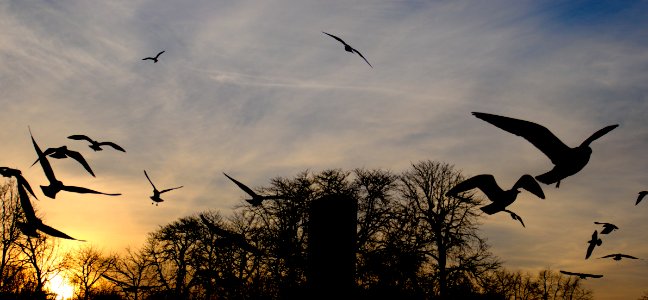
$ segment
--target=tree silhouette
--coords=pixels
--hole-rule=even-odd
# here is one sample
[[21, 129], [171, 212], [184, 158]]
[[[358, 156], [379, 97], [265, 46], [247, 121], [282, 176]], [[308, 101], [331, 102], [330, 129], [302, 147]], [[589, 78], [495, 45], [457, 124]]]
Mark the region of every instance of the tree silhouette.
[[454, 283], [460, 282], [464, 279], [476, 280], [488, 271], [496, 269], [500, 264], [488, 251], [488, 246], [485, 242], [477, 233], [478, 210], [476, 208], [481, 202], [471, 197], [466, 198], [446, 197], [447, 191], [463, 180], [462, 175], [448, 164], [428, 160], [413, 164], [411, 169], [403, 173], [400, 178], [399, 188], [401, 195], [399, 214], [403, 223], [410, 227], [410, 244], [415, 247], [412, 251], [419, 254], [419, 258], [426, 262], [425, 267], [432, 269], [434, 282], [428, 282], [436, 289], [431, 293], [445, 299], [449, 296]]
[[66, 270], [73, 284], [79, 287], [78, 294], [79, 299], [87, 300], [90, 299], [93, 292], [93, 288], [107, 271], [113, 269], [116, 262], [116, 255], [105, 255], [100, 251], [90, 246], [84, 246], [73, 252], [66, 255], [67, 266]]

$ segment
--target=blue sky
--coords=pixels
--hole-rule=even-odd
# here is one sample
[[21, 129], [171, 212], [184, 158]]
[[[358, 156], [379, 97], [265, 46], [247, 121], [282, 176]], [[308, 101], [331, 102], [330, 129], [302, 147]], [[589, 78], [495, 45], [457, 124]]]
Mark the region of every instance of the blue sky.
[[[27, 130], [29, 125], [42, 148], [66, 145], [85, 154], [98, 178], [89, 177], [73, 162], [53, 161], [55, 170], [65, 182], [124, 194], [120, 197], [61, 195], [55, 200], [44, 198], [35, 203], [50, 224], [111, 252], [141, 245], [149, 231], [183, 216], [211, 208], [226, 215], [240, 205], [243, 194], [222, 175], [223, 171], [253, 186], [266, 185], [273, 176], [291, 177], [306, 169], [317, 171], [329, 168], [380, 168], [401, 172], [413, 162], [429, 159], [452, 163], [466, 175], [493, 174], [502, 186], [511, 186], [523, 174], [539, 175], [552, 168], [549, 160], [531, 144], [472, 116], [470, 112], [481, 111], [543, 123], [568, 145], [575, 146], [597, 130], [613, 123], [621, 126], [592, 144], [593, 156], [585, 169], [564, 181], [559, 190], [545, 185], [546, 201], [525, 193], [510, 207], [525, 219], [526, 230], [505, 215], [484, 216], [482, 232], [507, 268], [532, 272], [545, 267], [606, 274], [603, 279], [585, 282], [598, 299], [614, 299], [622, 290], [625, 298], [638, 298], [648, 284], [647, 261], [582, 260], [588, 239], [596, 228], [592, 221], [610, 221], [622, 228], [608, 237], [594, 255], [622, 252], [648, 259], [647, 202], [634, 207], [637, 192], [648, 189], [648, 118], [648, 32], [647, 1], [350, 1], [114, 1], [107, 3], [80, 1], [6, 1], [0, 4], [0, 119], [3, 123], [0, 165], [22, 169], [33, 186], [46, 183], [40, 168], [28, 168], [35, 158]], [[126, 148], [127, 153], [113, 151], [93, 152], [82, 143], [65, 139], [70, 134], [86, 134], [97, 139], [114, 141]], [[144, 168], [160, 188], [184, 185], [183, 189], [170, 193], [159, 207], [150, 207], [150, 185], [143, 174]], [[345, 52], [340, 44], [321, 32], [336, 34], [363, 53], [375, 68], [370, 68], [360, 57]], [[165, 49], [158, 64], [140, 60]]]

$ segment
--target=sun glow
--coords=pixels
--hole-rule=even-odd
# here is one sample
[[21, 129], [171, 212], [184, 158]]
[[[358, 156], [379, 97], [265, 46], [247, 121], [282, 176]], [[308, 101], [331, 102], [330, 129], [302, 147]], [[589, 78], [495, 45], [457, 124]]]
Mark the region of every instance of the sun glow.
[[62, 300], [71, 299], [74, 295], [74, 288], [67, 280], [67, 279], [60, 275], [56, 275], [50, 279], [48, 283], [48, 287], [50, 291], [56, 294], [56, 300]]

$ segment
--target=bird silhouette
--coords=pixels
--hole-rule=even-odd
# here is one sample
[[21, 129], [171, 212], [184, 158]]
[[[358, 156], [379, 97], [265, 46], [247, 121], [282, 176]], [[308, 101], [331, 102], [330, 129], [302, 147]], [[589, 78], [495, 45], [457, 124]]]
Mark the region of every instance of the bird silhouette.
[[148, 57], [141, 59], [144, 60], [153, 60], [154, 63], [157, 63], [158, 61], [159, 56], [166, 51], [162, 51], [160, 52], [154, 57]]
[[0, 175], [1, 175], [8, 178], [14, 177], [16, 180], [18, 186], [21, 187], [25, 188], [33, 197], [37, 199], [37, 198], [32, 189], [30, 185], [27, 181], [22, 175], [22, 173], [20, 170], [6, 167], [0, 167]]
[[76, 239], [54, 228], [43, 223], [41, 219], [37, 217], [34, 210], [24, 185], [18, 185], [17, 187], [19, 195], [20, 204], [26, 220], [26, 222], [19, 221], [17, 224], [22, 233], [31, 237], [39, 237], [38, 231], [46, 234], [55, 237], [73, 240], [84, 241]]
[[251, 189], [247, 186], [226, 174], [227, 173], [223, 173], [224, 175], [232, 181], [240, 188], [253, 198], [249, 199], [244, 199], [253, 206], [257, 206], [261, 205], [264, 200], [276, 200], [283, 199], [287, 198], [283, 196], [261, 195], [260, 195], [256, 193]]
[[642, 200], [648, 193], [648, 191], [642, 191], [638, 193], [638, 195], [635, 205], [639, 204]]
[[513, 220], [518, 220], [524, 228], [525, 226], [525, 225], [521, 217], [512, 211], [505, 209], [504, 212], [508, 212], [511, 216]]
[[77, 193], [86, 193], [99, 194], [113, 196], [117, 196], [122, 194], [116, 193], [113, 194], [100, 192], [86, 188], [73, 186], [64, 185], [63, 183], [56, 178], [50, 163], [48, 159], [41, 150], [30, 131], [30, 134], [33, 144], [35, 150], [38, 156], [40, 164], [47, 178], [50, 183], [48, 186], [40, 186], [43, 194], [50, 198], [55, 199], [57, 193], [61, 191], [65, 191]]
[[620, 229], [615, 225], [610, 223], [602, 222], [594, 222], [594, 224], [604, 225], [602, 226], [604, 227], [603, 230], [599, 233], [602, 234], [608, 234], [615, 230]]
[[600, 257], [601, 258], [614, 258], [612, 259], [618, 261], [621, 260], [623, 258], [634, 259], [638, 259], [638, 258], [633, 256], [619, 253], [615, 254], [611, 254]]
[[591, 274], [583, 273], [571, 272], [560, 270], [560, 274], [561, 273], [572, 276], [577, 276], [581, 279], [594, 278], [599, 278], [603, 277], [603, 275]]
[[[71, 158], [75, 160], [81, 164], [93, 177], [96, 177], [90, 166], [84, 158], [79, 152], [70, 150], [66, 146], [62, 146], [57, 148], [49, 148], [44, 151], [43, 155], [58, 159]], [[38, 158], [32, 165], [32, 166], [36, 164], [39, 160]]]
[[499, 187], [493, 175], [487, 174], [482, 174], [470, 178], [458, 184], [447, 192], [445, 196], [455, 196], [459, 193], [476, 188], [479, 189], [493, 202], [480, 208], [486, 214], [491, 215], [497, 212], [505, 210], [505, 208], [516, 200], [520, 187], [532, 193], [542, 199], [546, 198], [540, 186], [531, 175], [526, 174], [520, 177], [511, 189], [505, 190]]
[[323, 33], [337, 40], [343, 44], [345, 49], [345, 51], [352, 53], [354, 53], [354, 52], [364, 59], [367, 64], [372, 68], [374, 68], [373, 67], [363, 55], [357, 50], [346, 43], [345, 41], [338, 37], [334, 35], [324, 32]]
[[586, 256], [585, 259], [588, 259], [591, 255], [593, 251], [596, 246], [600, 246], [602, 243], [602, 241], [599, 237], [598, 239], [598, 234], [596, 230], [595, 230], [590, 241], [586, 242], [589, 244], [587, 250]]
[[532, 122], [496, 115], [478, 112], [472, 112], [473, 115], [499, 128], [524, 138], [531, 143], [548, 157], [555, 166], [552, 170], [535, 177], [538, 181], [548, 185], [556, 183], [556, 187], [559, 187], [561, 180], [575, 174], [584, 168], [590, 158], [592, 151], [589, 145], [595, 140], [601, 137], [618, 126], [618, 124], [607, 126], [597, 131], [575, 148], [571, 148], [566, 145], [545, 127]]
[[155, 202], [151, 203], [157, 206], [159, 202], [163, 202], [164, 200], [160, 198], [160, 195], [169, 191], [181, 188], [184, 186], [180, 186], [163, 190], [158, 190], [153, 183], [149, 177], [146, 171], [147, 170], [143, 170], [146, 177], [152, 186], [153, 188], [153, 195], [149, 198]]
[[124, 152], [126, 152], [122, 147], [112, 142], [104, 141], [106, 142], [99, 142], [92, 139], [85, 135], [72, 135], [67, 138], [74, 140], [84, 140], [92, 143], [88, 146], [95, 151], [101, 151], [103, 150], [102, 146], [109, 146], [117, 150]]

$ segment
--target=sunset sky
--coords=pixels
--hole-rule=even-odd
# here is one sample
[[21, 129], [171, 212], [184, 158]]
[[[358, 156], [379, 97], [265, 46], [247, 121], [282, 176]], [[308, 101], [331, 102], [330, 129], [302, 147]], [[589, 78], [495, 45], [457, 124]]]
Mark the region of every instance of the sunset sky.
[[[545, 201], [525, 191], [510, 208], [523, 217], [526, 229], [503, 213], [482, 217], [481, 232], [507, 269], [533, 272], [546, 268], [605, 275], [584, 282], [597, 299], [637, 299], [648, 289], [648, 198], [635, 207], [637, 193], [648, 188], [648, 1], [414, 1], [400, 0], [334, 1], [6, 1], [0, 2], [0, 151], [0, 165], [21, 169], [40, 199], [33, 202], [48, 224], [110, 253], [142, 246], [147, 233], [181, 217], [211, 209], [227, 216], [243, 203], [244, 194], [221, 173], [227, 173], [253, 187], [268, 185], [271, 177], [292, 177], [303, 170], [378, 168], [400, 173], [422, 159], [451, 163], [466, 176], [492, 173], [503, 188], [510, 188], [522, 174], [541, 175], [553, 167], [550, 160], [529, 142], [472, 116], [471, 112], [485, 112], [532, 121], [546, 126], [567, 144], [575, 147], [600, 128], [613, 124], [621, 125], [593, 143], [590, 163], [579, 173], [562, 181], [560, 188], [544, 185]], [[55, 200], [43, 196], [37, 185], [48, 184], [40, 166], [29, 167], [36, 158], [29, 136], [28, 125], [42, 149], [66, 145], [84, 155], [97, 175], [94, 179], [72, 160], [49, 160], [61, 181], [123, 196], [115, 197], [60, 193]], [[583, 258], [592, 232], [602, 228], [593, 221], [612, 222], [621, 228], [606, 237], [588, 261]], [[66, 139], [71, 134], [85, 134], [95, 139], [112, 141], [126, 148], [126, 153], [109, 149], [95, 153], [83, 142]], [[181, 189], [164, 194], [165, 202], [153, 207], [149, 198], [152, 190], [142, 171], [146, 170], [159, 189], [185, 185]], [[321, 31], [335, 34], [363, 53], [373, 68]], [[646, 259], [615, 261], [596, 257], [620, 252]], [[141, 59], [165, 50], [157, 63]], [[83, 243], [65, 241], [70, 249]]]

